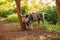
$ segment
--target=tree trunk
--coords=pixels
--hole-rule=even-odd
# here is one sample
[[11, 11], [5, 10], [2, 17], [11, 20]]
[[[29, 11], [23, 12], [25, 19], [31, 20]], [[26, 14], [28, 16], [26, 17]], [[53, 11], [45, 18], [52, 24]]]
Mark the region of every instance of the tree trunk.
[[15, 0], [16, 4], [17, 9], [16, 7], [17, 11], [17, 13], [20, 25], [21, 29], [20, 27], [20, 30], [25, 30], [26, 28], [25, 24], [22, 22], [22, 18], [21, 14], [22, 16], [21, 10], [20, 1], [22, 0]]
[[59, 25], [60, 25], [60, 0], [56, 0], [56, 5], [57, 13]]

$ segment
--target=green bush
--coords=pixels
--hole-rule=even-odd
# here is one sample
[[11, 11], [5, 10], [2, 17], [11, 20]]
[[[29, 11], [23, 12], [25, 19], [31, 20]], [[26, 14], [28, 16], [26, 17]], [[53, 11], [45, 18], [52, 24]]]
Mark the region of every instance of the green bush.
[[16, 14], [11, 14], [13, 15], [8, 15], [6, 19], [4, 19], [10, 22], [18, 22], [18, 18]]
[[14, 8], [10, 10], [10, 12], [15, 13], [17, 12], [16, 9], [17, 8]]
[[11, 13], [10, 10], [2, 9], [0, 9], [0, 16], [4, 17], [8, 17], [6, 16], [9, 15]]
[[52, 6], [54, 7], [46, 7], [48, 8], [44, 11], [46, 12], [45, 18], [49, 23], [56, 24], [57, 22], [57, 15], [56, 10], [56, 6]]
[[14, 8], [15, 9], [5, 8], [6, 9], [1, 8], [0, 11], [0, 16], [4, 17], [8, 17], [6, 16], [9, 15], [13, 13], [16, 13], [16, 9]]
[[1, 16], [4, 17], [2, 16], [6, 17], [7, 15], [6, 11], [7, 13], [7, 11], [2, 9], [1, 11], [0, 9], [0, 16]]
[[26, 4], [22, 4], [21, 7], [23, 16], [24, 15], [27, 13], [27, 5]]

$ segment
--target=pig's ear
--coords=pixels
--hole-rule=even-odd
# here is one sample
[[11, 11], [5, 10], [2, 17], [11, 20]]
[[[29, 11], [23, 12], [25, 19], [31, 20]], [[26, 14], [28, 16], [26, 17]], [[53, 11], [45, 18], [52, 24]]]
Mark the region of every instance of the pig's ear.
[[32, 14], [34, 14], [33, 12]]
[[28, 15], [25, 16], [28, 17]]

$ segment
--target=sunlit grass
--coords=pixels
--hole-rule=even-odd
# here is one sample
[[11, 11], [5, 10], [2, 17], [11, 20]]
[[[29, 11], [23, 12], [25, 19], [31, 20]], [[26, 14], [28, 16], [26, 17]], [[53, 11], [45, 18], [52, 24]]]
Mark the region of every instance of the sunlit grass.
[[[55, 25], [51, 24], [50, 24], [46, 21], [44, 25], [41, 21], [40, 24], [40, 28], [44, 28], [48, 30], [46, 31], [53, 31], [60, 32], [60, 28], [58, 24]], [[37, 24], [37, 22], [33, 22], [33, 26], [36, 26]]]
[[6, 19], [7, 18], [0, 18], [1, 21], [2, 19], [2, 21]]
[[53, 31], [60, 32], [60, 28], [59, 25], [54, 25], [46, 23], [45, 26], [46, 27], [42, 26], [41, 27], [48, 29], [46, 30], [48, 31]]
[[56, 35], [58, 36], [55, 36], [55, 38], [59, 38], [60, 40], [60, 36]]

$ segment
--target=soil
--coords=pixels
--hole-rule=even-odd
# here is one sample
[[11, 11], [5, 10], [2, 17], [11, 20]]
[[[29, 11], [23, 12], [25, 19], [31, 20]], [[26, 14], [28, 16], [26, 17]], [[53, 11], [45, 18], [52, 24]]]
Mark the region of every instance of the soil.
[[56, 37], [59, 36], [60, 36], [60, 32], [53, 32], [55, 31], [51, 32], [45, 30], [47, 29], [39, 28], [34, 28], [34, 30], [30, 30], [20, 31], [20, 26], [18, 22], [17, 24], [15, 23], [9, 22], [0, 20], [0, 40], [60, 40], [60, 38]]

